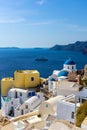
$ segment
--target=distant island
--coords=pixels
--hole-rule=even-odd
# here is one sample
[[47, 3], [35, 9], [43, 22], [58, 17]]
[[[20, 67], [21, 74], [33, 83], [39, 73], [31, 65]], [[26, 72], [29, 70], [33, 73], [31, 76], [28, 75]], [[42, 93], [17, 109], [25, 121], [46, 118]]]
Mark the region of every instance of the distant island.
[[73, 51], [78, 51], [82, 52], [82, 53], [87, 55], [87, 41], [78, 41], [76, 42], [71, 44], [63, 45], [56, 45], [50, 48], [52, 50], [56, 50], [54, 51], [60, 50]]
[[0, 49], [19, 49], [21, 48], [15, 47], [0, 47]]

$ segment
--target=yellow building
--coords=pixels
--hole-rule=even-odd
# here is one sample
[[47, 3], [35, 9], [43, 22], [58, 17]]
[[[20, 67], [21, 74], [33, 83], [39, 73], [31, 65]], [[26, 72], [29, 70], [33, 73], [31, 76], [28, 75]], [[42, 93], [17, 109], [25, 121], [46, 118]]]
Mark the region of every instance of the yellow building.
[[14, 82], [13, 78], [3, 78], [1, 81], [1, 94], [4, 96], [6, 96], [8, 92], [9, 89], [12, 88], [13, 84], [14, 86]]
[[40, 73], [36, 70], [21, 70], [19, 71], [15, 71], [14, 76], [15, 83], [15, 87], [20, 88], [26, 88], [35, 87], [39, 85], [40, 83]]
[[20, 88], [27, 88], [38, 87], [36, 86], [40, 85], [41, 81], [40, 83], [40, 73], [36, 70], [17, 70], [19, 71], [15, 71], [14, 74], [14, 79], [12, 78], [3, 78], [1, 81], [2, 96], [6, 96], [8, 92], [9, 89], [13, 87]]

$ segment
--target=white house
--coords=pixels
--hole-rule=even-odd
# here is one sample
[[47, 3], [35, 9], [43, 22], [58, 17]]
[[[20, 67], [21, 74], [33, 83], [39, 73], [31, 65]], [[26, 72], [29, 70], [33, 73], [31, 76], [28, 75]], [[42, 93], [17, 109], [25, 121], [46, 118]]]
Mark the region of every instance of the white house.
[[[9, 90], [8, 95], [8, 97], [2, 97], [2, 102], [1, 100], [2, 104], [2, 114], [5, 116], [16, 117], [30, 112], [38, 108], [42, 101], [44, 101], [44, 98], [42, 93], [37, 93], [37, 94], [34, 92], [26, 90], [13, 88], [14, 89]], [[16, 98], [15, 96], [16, 94]]]
[[76, 111], [85, 100], [87, 100], [87, 89], [79, 92], [78, 91], [78, 95], [77, 93], [76, 96], [73, 94], [68, 96], [61, 100], [57, 102], [57, 118], [60, 119], [66, 120], [72, 123], [75, 123], [76, 116], [74, 115], [76, 115]]
[[9, 99], [8, 97], [1, 97], [1, 101], [2, 105], [1, 110], [2, 108], [2, 115], [5, 116], [16, 116], [14, 114], [14, 110], [15, 110], [17, 106], [21, 105], [20, 100], [19, 98], [13, 98]]
[[48, 81], [48, 88], [49, 92], [53, 92], [53, 95], [57, 95], [57, 92], [58, 80], [54, 80], [56, 79], [50, 77]]
[[27, 100], [21, 105], [16, 108], [14, 112], [16, 117], [17, 116], [22, 115], [33, 111], [38, 108], [41, 103], [43, 100], [43, 98], [39, 98], [38, 96], [34, 96], [32, 97]]
[[60, 119], [66, 120], [73, 123], [75, 122], [75, 104], [71, 102], [74, 101], [71, 99], [75, 98], [75, 95], [71, 95], [69, 96], [64, 98], [63, 100], [59, 101], [58, 100], [57, 107], [57, 118]]
[[53, 97], [46, 101], [42, 102], [39, 108], [39, 112], [42, 116], [46, 115], [50, 115], [48, 114], [52, 115], [56, 114], [57, 110], [57, 103], [58, 101], [63, 99], [65, 97], [63, 96], [60, 95], [60, 96]]
[[37, 94], [33, 91], [29, 91], [24, 89], [15, 88], [13, 88], [9, 90], [8, 93], [8, 98], [20, 98], [20, 102], [23, 103], [28, 99], [31, 97], [36, 95]]

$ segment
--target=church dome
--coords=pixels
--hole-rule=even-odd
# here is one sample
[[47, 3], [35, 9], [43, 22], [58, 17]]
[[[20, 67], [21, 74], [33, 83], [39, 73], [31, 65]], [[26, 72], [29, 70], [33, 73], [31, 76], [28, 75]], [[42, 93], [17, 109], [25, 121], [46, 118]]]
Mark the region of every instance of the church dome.
[[64, 64], [67, 65], [75, 65], [75, 62], [69, 58], [70, 59], [66, 60]]
[[63, 76], [68, 77], [68, 74], [69, 72], [65, 70], [61, 71], [60, 72], [58, 75], [58, 77], [59, 77]]

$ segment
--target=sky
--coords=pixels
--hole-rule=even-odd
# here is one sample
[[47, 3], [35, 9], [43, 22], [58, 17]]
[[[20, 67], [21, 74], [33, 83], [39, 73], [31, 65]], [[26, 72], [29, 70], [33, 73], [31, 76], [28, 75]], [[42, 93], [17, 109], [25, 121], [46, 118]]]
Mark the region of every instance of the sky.
[[0, 0], [0, 47], [19, 47], [23, 48], [42, 47], [51, 47], [55, 45], [56, 44], [64, 45], [65, 44], [73, 43], [77, 41], [86, 41], [87, 39], [87, 0]]

